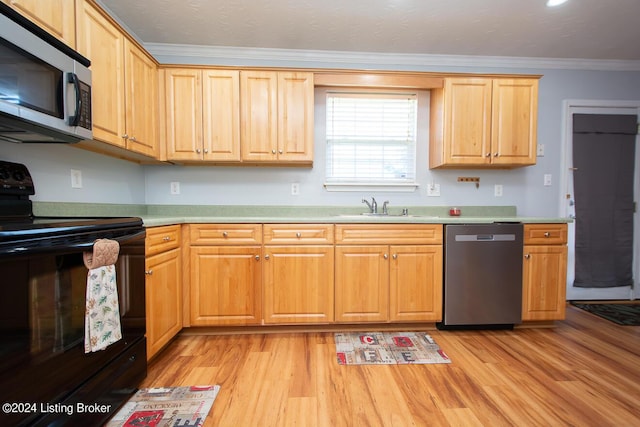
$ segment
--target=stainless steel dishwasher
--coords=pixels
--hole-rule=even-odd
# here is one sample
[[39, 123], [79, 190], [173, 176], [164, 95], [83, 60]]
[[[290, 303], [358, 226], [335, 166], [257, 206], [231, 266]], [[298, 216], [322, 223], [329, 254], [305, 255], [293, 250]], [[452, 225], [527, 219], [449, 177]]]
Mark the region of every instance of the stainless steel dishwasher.
[[458, 224], [445, 226], [443, 314], [443, 321], [436, 325], [441, 329], [472, 328], [508, 328], [521, 322], [522, 292], [523, 225], [518, 223], [493, 223], [491, 224]]

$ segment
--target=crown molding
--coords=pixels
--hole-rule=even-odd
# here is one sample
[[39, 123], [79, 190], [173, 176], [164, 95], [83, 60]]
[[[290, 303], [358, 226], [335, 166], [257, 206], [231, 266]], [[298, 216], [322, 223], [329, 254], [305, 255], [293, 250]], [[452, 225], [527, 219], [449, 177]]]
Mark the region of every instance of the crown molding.
[[287, 49], [186, 45], [176, 44], [144, 43], [145, 48], [162, 64], [222, 65], [233, 66], [278, 66], [320, 68], [368, 68], [413, 71], [443, 71], [439, 68], [476, 68], [551, 69], [591, 70], [608, 71], [640, 71], [640, 60], [603, 60], [568, 58], [569, 59], [550, 58], [455, 55], [408, 54]]

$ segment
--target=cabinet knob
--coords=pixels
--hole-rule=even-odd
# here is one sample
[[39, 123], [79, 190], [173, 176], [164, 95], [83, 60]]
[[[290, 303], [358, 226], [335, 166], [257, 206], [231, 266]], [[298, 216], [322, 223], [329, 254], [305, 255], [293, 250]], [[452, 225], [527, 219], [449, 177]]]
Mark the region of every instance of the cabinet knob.
[[267, 254], [264, 256], [265, 260], [269, 260], [270, 258], [269, 254]]
[[129, 138], [130, 140], [135, 142], [136, 141], [137, 141], [135, 136], [133, 136]]
[[491, 157], [491, 153], [487, 153], [486, 156], [487, 157]]
[[283, 154], [283, 150], [279, 150], [279, 152], [278, 150], [279, 154]]
[[204, 149], [204, 153], [207, 154], [209, 153], [209, 150], [208, 149]]
[[499, 152], [495, 152], [497, 153], [494, 153], [494, 157], [499, 157], [500, 156]]
[[272, 154], [276, 154], [276, 150], [274, 148], [272, 151]]
[[530, 259], [531, 255], [529, 254], [525, 254], [524, 257], [526, 259]]
[[145, 270], [144, 274], [147, 275], [151, 275], [153, 274], [153, 270], [151, 269], [147, 270]]
[[397, 254], [393, 254], [392, 257], [395, 261], [398, 257], [398, 255]]
[[201, 152], [201, 151], [199, 148], [195, 150], [196, 152], [196, 153], [200, 154]]
[[301, 233], [300, 232], [296, 232], [296, 236], [299, 240], [301, 237]]
[[166, 237], [163, 237], [163, 241], [169, 241], [172, 239], [168, 236], [164, 236]]
[[129, 137], [128, 134], [125, 134], [121, 136], [121, 138], [126, 139], [130, 138]]
[[549, 238], [551, 235], [551, 233], [549, 232], [545, 232], [544, 235], [545, 238]]
[[384, 259], [388, 259], [388, 255], [386, 252], [383, 256]]
[[255, 255], [256, 262], [257, 261], [261, 260], [260, 259], [260, 255]]

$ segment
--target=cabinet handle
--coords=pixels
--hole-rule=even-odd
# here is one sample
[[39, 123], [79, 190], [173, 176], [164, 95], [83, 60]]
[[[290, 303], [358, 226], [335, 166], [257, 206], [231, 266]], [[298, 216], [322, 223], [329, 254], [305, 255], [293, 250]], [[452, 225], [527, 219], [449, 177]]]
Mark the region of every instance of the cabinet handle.
[[128, 139], [130, 139], [130, 140], [135, 142], [136, 141], [137, 141], [135, 136], [132, 137]]
[[494, 153], [494, 157], [499, 157], [500, 156], [499, 152], [495, 152], [497, 153]]
[[196, 152], [196, 153], [200, 154], [201, 152], [201, 151], [199, 148], [195, 150]]
[[225, 230], [222, 234], [223, 237], [226, 238], [228, 237], [228, 234]]
[[549, 238], [551, 236], [550, 232], [545, 232], [544, 235], [545, 238]]
[[167, 242], [168, 241], [172, 240], [171, 239], [169, 236], [165, 236], [164, 238], [163, 236], [163, 241]]
[[128, 134], [125, 134], [120, 137], [124, 139], [129, 139], [129, 138]]
[[278, 150], [279, 154], [283, 154], [283, 150], [279, 150], [279, 152]]
[[204, 153], [207, 154], [209, 153], [209, 150], [208, 149], [204, 149]]
[[260, 259], [260, 255], [255, 255], [256, 262], [257, 261], [261, 260]]
[[529, 254], [525, 254], [524, 257], [526, 259], [530, 259], [531, 255]]
[[151, 269], [147, 270], [145, 270], [144, 274], [147, 275], [151, 275], [153, 274], [153, 270]]
[[272, 154], [276, 154], [276, 150], [274, 148], [272, 151]]
[[269, 254], [267, 254], [264, 256], [265, 260], [269, 260], [270, 258]]
[[388, 259], [388, 255], [386, 252], [383, 256], [384, 259]]
[[301, 233], [300, 232], [296, 232], [296, 236], [299, 240], [301, 237]]
[[393, 254], [392, 258], [395, 260], [399, 257], [398, 256], [397, 254]]
[[491, 153], [490, 152], [486, 154], [486, 157], [491, 157]]

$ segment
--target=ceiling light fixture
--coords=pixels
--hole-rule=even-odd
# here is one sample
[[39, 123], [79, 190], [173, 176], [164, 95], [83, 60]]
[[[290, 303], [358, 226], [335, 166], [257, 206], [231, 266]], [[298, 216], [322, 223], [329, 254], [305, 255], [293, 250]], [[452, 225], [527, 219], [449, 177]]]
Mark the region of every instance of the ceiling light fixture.
[[548, 0], [546, 4], [549, 7], [553, 7], [561, 5], [568, 1], [569, 0]]

